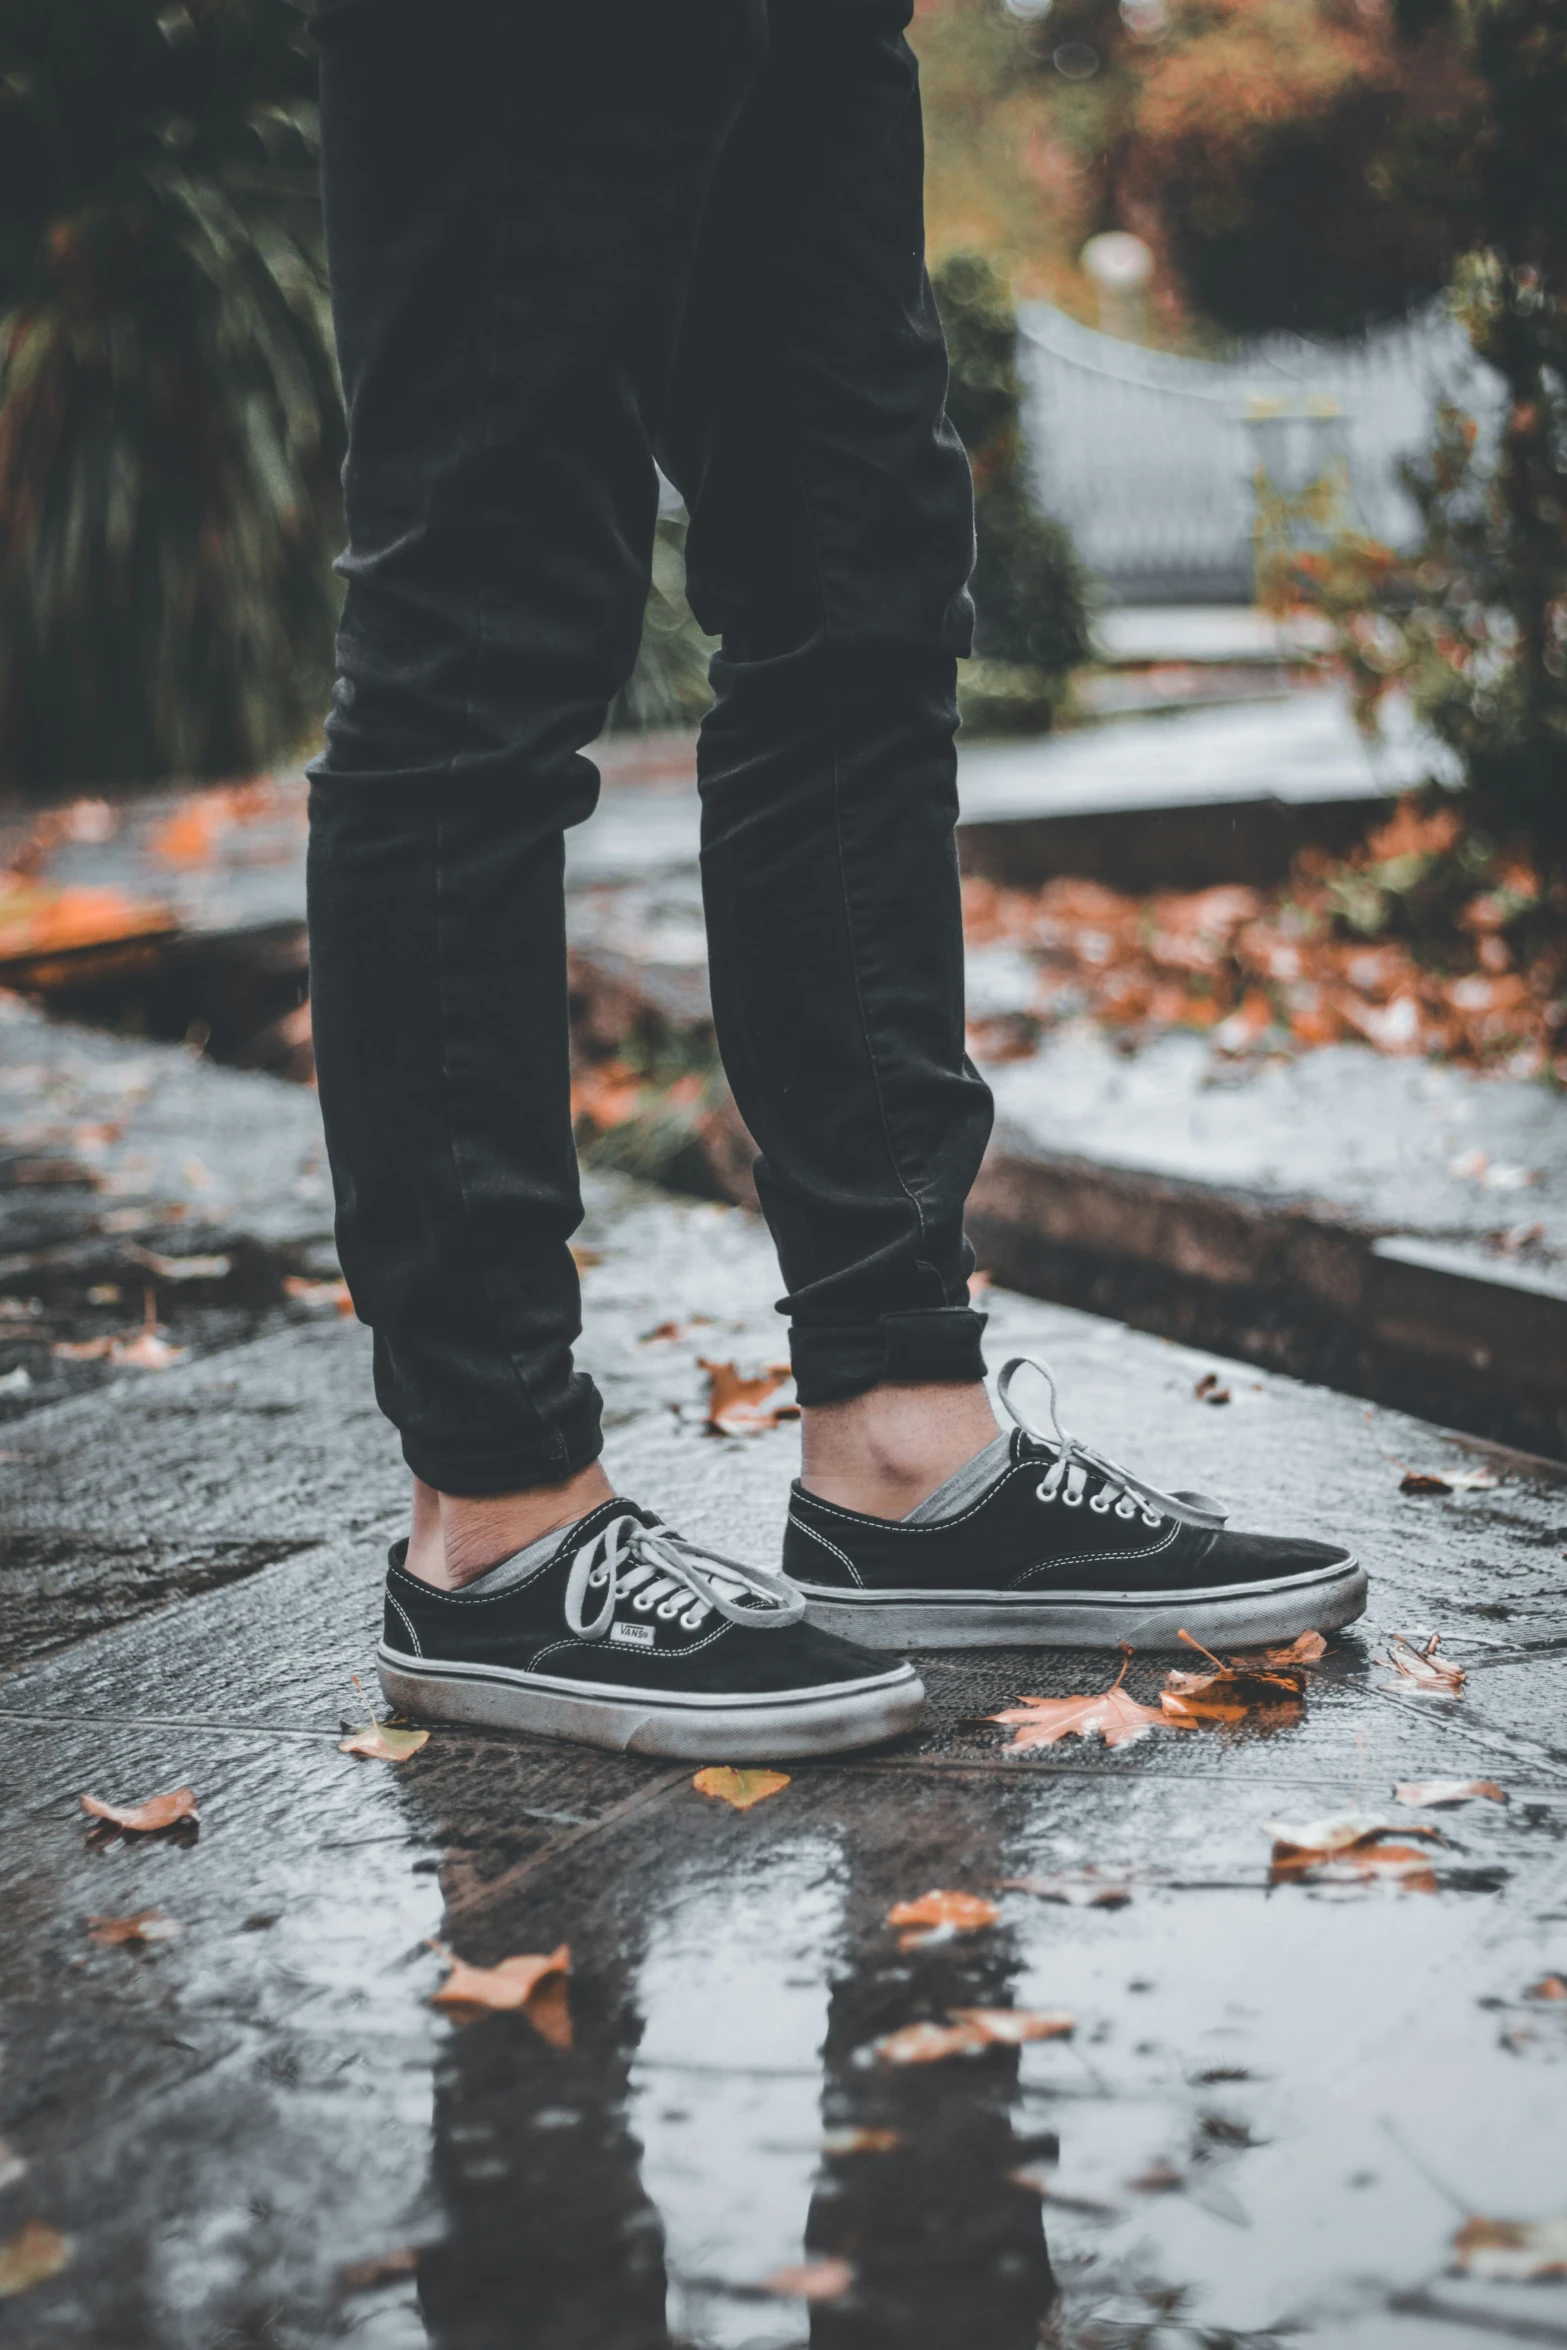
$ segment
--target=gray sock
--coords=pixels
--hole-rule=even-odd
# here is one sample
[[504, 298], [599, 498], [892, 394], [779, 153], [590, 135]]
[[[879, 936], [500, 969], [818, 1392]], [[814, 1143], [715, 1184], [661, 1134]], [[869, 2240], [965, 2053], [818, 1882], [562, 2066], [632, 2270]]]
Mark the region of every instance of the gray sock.
[[976, 1501], [996, 1482], [1010, 1463], [1011, 1434], [1002, 1433], [906, 1515], [902, 1523], [914, 1525], [933, 1524], [952, 1518]]

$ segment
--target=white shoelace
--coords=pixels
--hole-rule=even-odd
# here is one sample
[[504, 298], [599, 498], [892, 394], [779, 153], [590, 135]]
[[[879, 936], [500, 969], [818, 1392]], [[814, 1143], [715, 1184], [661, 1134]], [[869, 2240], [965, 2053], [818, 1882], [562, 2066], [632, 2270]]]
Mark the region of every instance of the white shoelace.
[[[595, 1641], [607, 1637], [623, 1599], [638, 1611], [697, 1631], [712, 1611], [753, 1631], [776, 1629], [799, 1622], [805, 1614], [805, 1597], [781, 1577], [732, 1560], [687, 1539], [656, 1520], [650, 1525], [626, 1513], [614, 1518], [574, 1554], [563, 1603], [567, 1625], [580, 1639]], [[586, 1615], [589, 1590], [604, 1592], [597, 1614]]]
[[[1036, 1358], [1019, 1357], [1007, 1361], [998, 1380], [998, 1398], [1029, 1440], [1055, 1456], [1038, 1489], [1039, 1500], [1076, 1508], [1084, 1503], [1100, 1516], [1113, 1509], [1118, 1517], [1129, 1520], [1141, 1514], [1144, 1523], [1155, 1527], [1164, 1519], [1217, 1530], [1225, 1524], [1225, 1512], [1202, 1495], [1165, 1493], [1066, 1433], [1059, 1418], [1055, 1378], [1046, 1364]], [[1040, 1428], [1014, 1400], [1011, 1392], [1020, 1371], [1034, 1371], [1047, 1385], [1052, 1435]], [[1091, 1477], [1099, 1480], [1098, 1489], [1089, 1496], [1087, 1490]]]

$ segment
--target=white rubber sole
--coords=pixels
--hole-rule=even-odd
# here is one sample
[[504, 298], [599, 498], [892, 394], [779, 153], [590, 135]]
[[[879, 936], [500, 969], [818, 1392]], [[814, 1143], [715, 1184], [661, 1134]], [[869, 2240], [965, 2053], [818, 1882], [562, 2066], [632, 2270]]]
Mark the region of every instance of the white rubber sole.
[[519, 1670], [409, 1657], [380, 1644], [377, 1653], [379, 1680], [389, 1704], [413, 1718], [529, 1732], [620, 1752], [717, 1763], [766, 1761], [849, 1750], [881, 1742], [916, 1727], [924, 1707], [925, 1689], [911, 1665], [859, 1681], [749, 1698], [665, 1697], [645, 1691], [535, 1676]]
[[1368, 1577], [1352, 1559], [1312, 1576], [1167, 1594], [1088, 1592], [966, 1594], [904, 1590], [854, 1593], [797, 1582], [807, 1601], [807, 1620], [864, 1647], [905, 1651], [972, 1647], [1111, 1648], [1124, 1644], [1138, 1650], [1181, 1649], [1180, 1631], [1209, 1647], [1236, 1650], [1289, 1641], [1306, 1631], [1332, 1631], [1361, 1617], [1367, 1604]]

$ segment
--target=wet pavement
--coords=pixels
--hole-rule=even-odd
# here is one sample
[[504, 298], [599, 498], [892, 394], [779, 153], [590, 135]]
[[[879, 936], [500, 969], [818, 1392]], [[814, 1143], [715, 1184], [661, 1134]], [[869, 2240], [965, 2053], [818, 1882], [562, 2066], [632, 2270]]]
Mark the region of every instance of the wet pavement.
[[[399, 1528], [401, 1475], [369, 1399], [367, 1335], [337, 1314], [261, 1322], [244, 1340], [19, 1412], [4, 1432], [0, 1585], [20, 1667], [0, 1680], [6, 1900], [0, 1967], [0, 2256], [30, 2219], [66, 2237], [68, 2264], [0, 2307], [0, 2343], [118, 2350], [296, 2350], [336, 2342], [443, 2350], [1133, 2350], [1313, 2340], [1348, 2350], [1567, 2340], [1567, 2282], [1505, 2282], [1452, 2271], [1464, 2218], [1533, 2222], [1567, 2214], [1567, 1928], [1567, 1748], [1558, 1693], [1567, 1639], [1567, 1472], [1069, 1311], [994, 1294], [993, 1353], [1043, 1351], [1058, 1368], [1069, 1423], [1156, 1476], [1225, 1494], [1238, 1520], [1342, 1532], [1374, 1568], [1372, 1616], [1331, 1648], [1297, 1715], [1248, 1732], [1197, 1731], [1009, 1756], [988, 1715], [1022, 1696], [1103, 1688], [1116, 1660], [990, 1652], [924, 1659], [931, 1711], [916, 1737], [860, 1759], [793, 1765], [782, 1792], [742, 1813], [701, 1796], [689, 1769], [450, 1729], [398, 1767], [337, 1751], [372, 1663], [380, 1545]], [[597, 1175], [589, 1180], [586, 1356], [604, 1386], [616, 1479], [719, 1547], [775, 1556], [795, 1436], [710, 1437], [700, 1357], [759, 1366], [777, 1355], [776, 1273], [754, 1220]], [[1428, 1883], [1269, 1884], [1270, 1821], [1309, 1822], [1353, 1805], [1440, 1830]], [[429, 2004], [445, 1970], [432, 1939], [481, 1964], [570, 1944], [569, 2048], [514, 2013], [455, 2023]], [[1072, 2035], [900, 2068], [874, 2054], [884, 2034], [968, 2008], [1067, 2010]], [[200, 1828], [127, 1840], [83, 1820], [82, 1792], [125, 1803], [188, 1782], [199, 1795]], [[886, 1913], [935, 1886], [992, 1898], [994, 1925], [904, 1949]], [[1459, 1698], [1413, 1696], [1376, 1662], [1391, 1635], [1435, 1632], [1470, 1676]], [[1392, 1801], [1395, 1781], [1494, 1779], [1511, 1800], [1416, 1812]], [[153, 1945], [100, 1946], [85, 1921], [156, 1907], [183, 1930]], [[1406, 1495], [1401, 1466], [1491, 1473], [1481, 1489]], [[1084, 1895], [1096, 1868], [1130, 1897], [1113, 1908], [1060, 1901], [1017, 1881]], [[1135, 1659], [1128, 1686], [1151, 1701], [1169, 1660]], [[1216, 1409], [1195, 1391], [1216, 1370], [1231, 1401]]]

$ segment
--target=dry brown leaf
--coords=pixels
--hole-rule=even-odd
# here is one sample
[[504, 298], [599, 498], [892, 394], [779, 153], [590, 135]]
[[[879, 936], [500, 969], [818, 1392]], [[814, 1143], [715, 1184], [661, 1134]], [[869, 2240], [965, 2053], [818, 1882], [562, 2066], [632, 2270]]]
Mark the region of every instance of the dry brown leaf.
[[1405, 1468], [1401, 1477], [1399, 1491], [1409, 1494], [1442, 1494], [1460, 1491], [1495, 1489], [1501, 1481], [1492, 1473], [1482, 1468], [1463, 1470], [1424, 1470]]
[[351, 1735], [339, 1741], [338, 1751], [367, 1759], [383, 1759], [396, 1764], [405, 1761], [428, 1744], [430, 1733], [427, 1729], [398, 1726], [386, 1721], [373, 1720]]
[[1549, 2002], [1567, 2001], [1567, 1979], [1557, 1972], [1547, 1975], [1527, 1989], [1523, 1996], [1533, 2000]]
[[729, 1766], [710, 1766], [699, 1771], [693, 1776], [692, 1786], [702, 1795], [725, 1803], [738, 1810], [744, 1810], [778, 1793], [790, 1783], [790, 1775], [766, 1769], [739, 1769]]
[[1196, 1382], [1193, 1392], [1197, 1399], [1216, 1406], [1229, 1404], [1232, 1399], [1230, 1390], [1222, 1384], [1217, 1374], [1210, 1371], [1206, 1373]]
[[571, 1083], [571, 1114], [574, 1122], [584, 1121], [601, 1131], [609, 1131], [637, 1115], [647, 1088], [647, 1080], [618, 1060], [587, 1065], [576, 1072]]
[[947, 1929], [961, 1933], [974, 1932], [995, 1924], [1001, 1915], [995, 1902], [968, 1893], [933, 1890], [918, 1899], [898, 1902], [888, 1913], [887, 1924], [900, 1928]]
[[1567, 2216], [1527, 2223], [1472, 2217], [1465, 2220], [1453, 2242], [1453, 2267], [1460, 2272], [1491, 2282], [1533, 2282], [1567, 2275]]
[[1239, 1663], [1277, 1667], [1316, 1662], [1325, 1654], [1327, 1644], [1324, 1636], [1318, 1631], [1307, 1631], [1287, 1646], [1270, 1648], [1235, 1659]]
[[1016, 1728], [1016, 1735], [1004, 1752], [1016, 1752], [1052, 1745], [1069, 1736], [1101, 1737], [1108, 1748], [1135, 1742], [1154, 1729], [1185, 1730], [1194, 1725], [1159, 1708], [1144, 1707], [1130, 1698], [1122, 1687], [1129, 1656], [1114, 1684], [1096, 1695], [1059, 1698], [1028, 1698], [989, 1719]]
[[638, 1343], [643, 1346], [684, 1340], [700, 1329], [712, 1327], [712, 1317], [697, 1313], [683, 1321], [671, 1319], [658, 1325], [643, 1335]]
[[1357, 1812], [1346, 1812], [1298, 1828], [1274, 1821], [1262, 1823], [1274, 1839], [1270, 1871], [1270, 1882], [1354, 1883], [1381, 1879], [1403, 1883], [1409, 1890], [1436, 1891], [1436, 1883], [1429, 1854], [1410, 1844], [1388, 1844], [1382, 1839], [1394, 1834], [1440, 1844], [1445, 1840], [1435, 1828], [1397, 1824]]
[[157, 1944], [177, 1938], [185, 1930], [180, 1922], [166, 1916], [154, 1907], [119, 1917], [89, 1916], [86, 1922], [89, 1936], [94, 1942], [106, 1946]]
[[285, 1278], [283, 1286], [285, 1295], [294, 1302], [315, 1310], [330, 1310], [344, 1316], [351, 1316], [355, 1310], [346, 1280], [315, 1280], [292, 1275]]
[[761, 2280], [758, 2289], [782, 2297], [800, 2298], [810, 2302], [825, 2302], [842, 2298], [854, 2285], [856, 2273], [852, 2263], [840, 2258], [827, 2259], [780, 2268]]
[[940, 2061], [952, 2055], [977, 2053], [988, 2047], [1069, 2035], [1076, 2029], [1075, 2018], [1062, 2012], [1017, 2010], [959, 2009], [951, 2011], [953, 2020], [945, 2024], [925, 2020], [881, 2037], [873, 2045], [876, 2056], [883, 2062], [900, 2066]]
[[116, 1365], [150, 1371], [163, 1371], [187, 1359], [188, 1349], [172, 1344], [153, 1329], [146, 1329], [130, 1338], [114, 1342], [109, 1351], [109, 1359]]
[[768, 1400], [792, 1382], [792, 1370], [788, 1364], [771, 1365], [759, 1375], [743, 1377], [732, 1362], [721, 1363], [699, 1358], [699, 1367], [709, 1375], [709, 1392], [706, 1424], [710, 1432], [730, 1436], [754, 1435], [776, 1426], [783, 1420], [799, 1418], [799, 1405], [790, 1398], [771, 1406]]
[[1277, 1715], [1283, 1708], [1298, 1712], [1304, 1698], [1305, 1674], [1301, 1662], [1274, 1663], [1262, 1657], [1236, 1657], [1227, 1665], [1181, 1630], [1179, 1639], [1209, 1656], [1215, 1669], [1207, 1673], [1176, 1670], [1168, 1675], [1160, 1696], [1161, 1707], [1175, 1720], [1185, 1723], [1207, 1722], [1230, 1726], [1262, 1712]]
[[403, 2246], [346, 2265], [337, 2272], [335, 2291], [342, 2297], [350, 2297], [417, 2273], [418, 2247]]
[[1383, 1661], [1392, 1667], [1419, 1692], [1456, 1697], [1462, 1693], [1467, 1677], [1465, 1669], [1437, 1656], [1440, 1636], [1432, 1633], [1424, 1648], [1417, 1649], [1402, 1635], [1395, 1634], [1390, 1643], [1388, 1657]]
[[1433, 1780], [1397, 1783], [1394, 1788], [1395, 1801], [1413, 1807], [1436, 1807], [1457, 1804], [1481, 1798], [1504, 1804], [1508, 1804], [1509, 1796], [1496, 1782], [1489, 1780]]
[[573, 2045], [573, 2030], [567, 1978], [565, 1972], [553, 1972], [541, 1978], [524, 2003], [521, 2012], [532, 2027], [550, 2045], [558, 2049], [570, 2049]]
[[848, 2127], [826, 2132], [821, 2142], [821, 2150], [827, 2157], [836, 2158], [859, 2154], [891, 2152], [904, 2143], [903, 2133], [897, 2130], [865, 2127]]
[[14, 2298], [62, 2272], [72, 2256], [68, 2239], [47, 2222], [34, 2216], [0, 2246], [0, 2299]]
[[115, 942], [135, 936], [168, 933], [177, 927], [174, 913], [165, 905], [131, 898], [114, 887], [58, 888], [9, 873], [0, 875], [0, 961]]
[[151, 1834], [188, 1823], [199, 1823], [200, 1817], [193, 1788], [187, 1785], [128, 1806], [111, 1805], [92, 1795], [83, 1794], [79, 1800], [83, 1811], [128, 1833]]
[[432, 2005], [468, 2010], [517, 2011], [528, 2005], [537, 1987], [549, 1976], [570, 1973], [570, 1947], [564, 1943], [549, 1955], [528, 1954], [509, 1957], [493, 1967], [475, 1966], [456, 1958], [444, 1945], [432, 1940], [429, 1946], [450, 1963], [450, 1974], [431, 1998]]
[[1046, 1900], [1074, 1906], [1114, 1909], [1128, 1905], [1134, 1896], [1127, 1883], [1088, 1864], [1080, 1871], [1002, 1880], [1003, 1889], [1027, 1892]]

